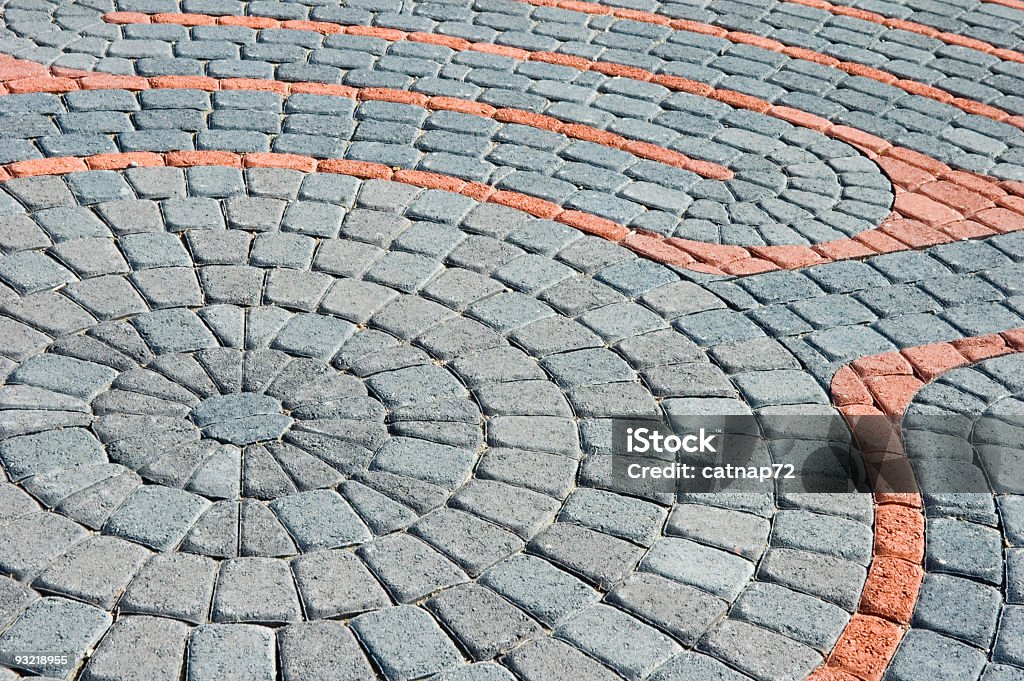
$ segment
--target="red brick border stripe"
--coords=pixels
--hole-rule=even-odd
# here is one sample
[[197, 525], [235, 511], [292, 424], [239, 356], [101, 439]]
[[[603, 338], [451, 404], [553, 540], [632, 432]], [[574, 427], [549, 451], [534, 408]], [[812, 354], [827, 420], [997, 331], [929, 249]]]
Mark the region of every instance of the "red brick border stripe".
[[[650, 235], [626, 242], [627, 246], [656, 260], [703, 272], [741, 276], [779, 269], [791, 269], [890, 252], [918, 249], [962, 239], [978, 238], [1024, 229], [1024, 182], [1003, 181], [952, 169], [946, 164], [909, 149], [894, 146], [877, 136], [787, 107], [777, 107], [764, 100], [672, 76], [658, 75], [625, 66], [627, 77], [641, 77], [674, 90], [691, 93], [769, 115], [849, 143], [877, 163], [892, 182], [896, 196], [893, 213], [879, 226], [849, 238], [810, 246], [741, 247]], [[597, 143], [616, 143], [607, 132], [575, 124], [565, 124], [551, 117], [513, 109], [497, 109], [475, 102], [406, 91], [312, 83], [287, 83], [264, 80], [169, 76], [148, 78], [120, 76], [46, 67], [0, 55], [0, 92], [65, 92], [78, 89], [124, 89], [175, 88], [271, 90], [282, 94], [311, 93], [406, 103], [438, 109], [448, 109], [563, 132], [583, 140], [589, 137]], [[635, 154], [663, 161], [667, 152], [656, 145], [625, 140], [621, 148]], [[594, 216], [589, 216], [593, 229], [622, 237], [630, 231], [619, 224], [613, 229]], [[708, 163], [704, 175], [716, 169], [729, 170]], [[606, 71], [620, 73], [605, 63]]]
[[996, 4], [1010, 8], [1024, 11], [1024, 3], [1020, 0], [981, 0], [983, 3]]
[[[533, 5], [555, 7], [592, 14], [611, 15], [640, 22], [668, 26], [674, 29], [712, 35], [740, 44], [750, 45], [839, 69], [851, 75], [864, 77], [900, 88], [906, 92], [954, 106], [966, 112], [1009, 124], [1024, 129], [1024, 118], [990, 105], [957, 96], [939, 88], [908, 79], [902, 79], [886, 71], [859, 63], [841, 60], [804, 48], [793, 46], [745, 32], [731, 31], [709, 24], [671, 18], [652, 12], [614, 8], [599, 4], [574, 0], [515, 0]], [[390, 41], [407, 40], [441, 45], [457, 51], [480, 51], [503, 55], [514, 59], [549, 61], [585, 70], [601, 70], [595, 64], [620, 69], [614, 75], [625, 75], [626, 66], [555, 53], [533, 52], [522, 49], [421, 32], [409, 32], [386, 28], [318, 21], [282, 20], [250, 16], [191, 14], [148, 14], [136, 12], [114, 12], [103, 15], [104, 20], [116, 24], [167, 23], [189, 26], [212, 24], [242, 26], [258, 30], [276, 28], [312, 31], [326, 35], [347, 34], [374, 37]], [[638, 73], [647, 73], [641, 69], [634, 69]]]
[[0, 166], [0, 182], [10, 179], [46, 175], [60, 175], [91, 170], [119, 170], [134, 167], [186, 167], [214, 165], [244, 168], [264, 167], [292, 169], [307, 172], [337, 173], [361, 178], [390, 180], [419, 187], [454, 192], [480, 201], [504, 205], [544, 219], [552, 219], [587, 233], [615, 242], [663, 263], [686, 267], [695, 266], [695, 261], [679, 249], [663, 246], [663, 238], [631, 230], [620, 224], [585, 212], [564, 209], [557, 204], [517, 192], [496, 189], [486, 184], [466, 181], [452, 176], [425, 171], [397, 169], [378, 163], [332, 159], [324, 160], [302, 155], [266, 152], [240, 154], [226, 151], [171, 151], [166, 153], [142, 152], [100, 154], [86, 157], [59, 157], [19, 161]]
[[[812, 674], [809, 681], [880, 681], [909, 624], [924, 573], [922, 567], [925, 545], [922, 503], [917, 494], [894, 494], [876, 491], [873, 557], [858, 608], [823, 666]], [[855, 434], [864, 435], [856, 426], [861, 417], [887, 417], [894, 430], [871, 442], [858, 440], [866, 458], [876, 456], [903, 457], [898, 428], [902, 415], [920, 389], [947, 371], [989, 358], [1024, 351], [1024, 327], [1002, 333], [922, 346], [860, 358], [839, 370], [833, 378], [831, 389], [833, 403], [844, 416]]]
[[916, 22], [885, 16], [876, 12], [831, 3], [826, 0], [785, 0], [785, 1], [827, 11], [836, 15], [854, 18], [881, 25], [891, 29], [902, 30], [937, 39], [950, 45], [965, 47], [989, 54], [1006, 61], [1024, 63], [1024, 53], [1014, 50], [997, 47], [987, 42], [951, 32], [945, 32], [930, 26]]
[[[898, 76], [881, 69], [855, 62], [841, 60], [800, 46], [786, 44], [779, 41], [740, 31], [731, 31], [715, 25], [689, 20], [671, 18], [654, 12], [617, 8], [597, 3], [574, 0], [515, 0], [523, 3], [600, 15], [610, 15], [629, 20], [666, 26], [678, 30], [710, 35], [728, 40], [733, 43], [749, 45], [835, 68], [852, 75], [864, 77], [899, 88], [911, 94], [928, 98], [957, 107], [963, 111], [1024, 128], [1024, 116], [1018, 116], [997, 107], [954, 95], [942, 89]], [[994, 53], [999, 49], [989, 45], [988, 53]]]
[[124, 76], [55, 68], [52, 73], [45, 68], [36, 74], [22, 66], [23, 62], [0, 55], [0, 93], [22, 94], [32, 92], [58, 93], [81, 89], [119, 89], [138, 90], [164, 88], [187, 88], [211, 91], [222, 90], [256, 90], [271, 91], [286, 96], [293, 94], [317, 94], [338, 96], [352, 99], [396, 102], [415, 105], [434, 110], [449, 110], [537, 128], [562, 134], [568, 137], [627, 151], [635, 156], [696, 173], [708, 179], [727, 180], [733, 177], [732, 171], [724, 166], [691, 158], [679, 152], [668, 150], [579, 123], [565, 123], [555, 118], [512, 108], [499, 109], [486, 104], [442, 96], [431, 96], [408, 91], [383, 88], [361, 88], [321, 83], [302, 82], [290, 83], [268, 80], [235, 78], [221, 79], [199, 76], [171, 76], [149, 77]]

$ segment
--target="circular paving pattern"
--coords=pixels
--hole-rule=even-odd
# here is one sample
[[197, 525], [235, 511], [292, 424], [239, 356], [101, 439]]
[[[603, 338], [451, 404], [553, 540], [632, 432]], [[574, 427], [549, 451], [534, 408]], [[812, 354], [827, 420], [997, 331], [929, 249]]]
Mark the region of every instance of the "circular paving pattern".
[[[637, 1], [628, 8], [558, 0], [309, 3], [218, 0], [0, 0], [0, 550], [0, 680], [47, 677], [91, 681], [284, 681], [342, 679], [465, 681], [777, 681], [844, 678], [1003, 681], [1024, 675], [1017, 620], [1015, 496], [924, 494], [926, 556], [892, 550], [922, 519], [911, 499], [769, 490], [678, 496], [626, 486], [612, 474], [610, 418], [732, 414], [845, 416], [953, 411], [989, 425], [1015, 409], [1020, 367], [1012, 357], [985, 359], [986, 334], [1000, 334], [1001, 353], [1024, 348], [1010, 330], [1023, 328], [1022, 75], [1013, 30], [1024, 18], [1014, 0], [970, 3], [954, 12], [884, 5], [891, 16], [810, 0], [747, 8], [722, 0], [686, 6]], [[781, 462], [807, 451], [771, 452]]]
[[[1024, 411], [1024, 356], [1017, 354], [982, 361], [970, 367], [952, 370], [919, 391], [906, 412], [908, 452], [922, 480], [927, 521], [926, 570], [909, 630], [890, 667], [892, 679], [920, 678], [922, 674], [936, 678], [978, 678], [984, 670], [987, 678], [1010, 679], [1020, 675], [1022, 626], [1019, 522], [1024, 500], [1019, 459]], [[951, 464], [946, 456], [957, 459], [965, 444], [975, 446], [977, 459], [971, 467]], [[959, 474], [959, 483], [934, 475], [935, 468]], [[936, 461], [934, 445], [945, 442], [947, 455]], [[947, 425], [941, 432], [934, 424], [939, 418]]]
[[[792, 500], [780, 511], [770, 494], [696, 495], [675, 506], [667, 495], [624, 496], [608, 465], [603, 418], [618, 414], [653, 415], [699, 408], [710, 385], [729, 385], [725, 373], [653, 308], [630, 300], [646, 291], [692, 287], [668, 269], [564, 226], [435, 191], [329, 175], [202, 167], [94, 173], [92, 187], [130, 187], [134, 197], [90, 204], [71, 184], [72, 205], [13, 214], [54, 245], [19, 252], [33, 263], [32, 281], [11, 270], [8, 281], [24, 293], [8, 300], [7, 438], [0, 445], [13, 506], [4, 541], [45, 531], [52, 538], [38, 552], [4, 554], [3, 570], [34, 588], [17, 607], [28, 607], [3, 637], [6, 652], [39, 637], [35, 616], [64, 627], [82, 618], [80, 655], [96, 643], [105, 611], [124, 612], [85, 666], [102, 665], [127, 636], [179, 651], [156, 665], [162, 674], [177, 674], [187, 649], [189, 673], [205, 678], [223, 646], [281, 646], [281, 669], [293, 678], [315, 648], [304, 638], [283, 644], [291, 622], [321, 622], [322, 636], [337, 636], [334, 618], [346, 618], [382, 674], [401, 678], [401, 664], [440, 672], [463, 658], [502, 661], [513, 670], [572, 662], [582, 671], [635, 667], [645, 676], [665, 664], [721, 667], [736, 637], [761, 636], [766, 646], [786, 632], [803, 641], [764, 663], [813, 670], [854, 610], [870, 553], [871, 507], [866, 498]], [[329, 183], [339, 221], [336, 238], [305, 234], [287, 224], [284, 200]], [[238, 183], [242, 192], [202, 200], [224, 224], [189, 229], [176, 224], [176, 194], [204, 182]], [[65, 240], [49, 220], [56, 209], [92, 226], [89, 238]], [[826, 519], [855, 544], [807, 544], [801, 534]], [[808, 610], [783, 627], [759, 614], [787, 602]], [[621, 626], [633, 629], [645, 652], [611, 647]], [[372, 674], [350, 634], [343, 661]], [[731, 387], [707, 404], [733, 410], [742, 407]], [[75, 176], [13, 182], [23, 196], [36, 183], [72, 183]], [[826, 584], [802, 576], [815, 567], [836, 573]], [[825, 393], [816, 387], [806, 399], [824, 406]], [[798, 622], [813, 613], [824, 625], [807, 628]], [[90, 248], [103, 248], [103, 260], [88, 259]], [[676, 656], [701, 641], [701, 652]], [[52, 276], [65, 284], [54, 298]]]

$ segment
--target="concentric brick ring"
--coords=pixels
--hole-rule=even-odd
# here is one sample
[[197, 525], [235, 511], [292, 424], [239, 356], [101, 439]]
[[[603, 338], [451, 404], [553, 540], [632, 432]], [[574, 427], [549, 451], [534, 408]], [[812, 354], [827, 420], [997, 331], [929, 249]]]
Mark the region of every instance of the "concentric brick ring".
[[[279, 307], [238, 308], [221, 306], [200, 308], [197, 313], [175, 309], [135, 315], [86, 339], [59, 339], [50, 352], [31, 357], [9, 375], [10, 402], [26, 399], [26, 433], [7, 441], [4, 458], [12, 481], [23, 481], [36, 499], [90, 527], [164, 551], [180, 544], [183, 550], [210, 556], [278, 555], [357, 544], [406, 524], [444, 503], [470, 474], [483, 439], [480, 412], [460, 382], [421, 353], [405, 352], [397, 369], [381, 364], [388, 336], [375, 330], [354, 333], [347, 358], [355, 367], [344, 373], [309, 355], [324, 351], [311, 338], [326, 338], [337, 346], [355, 329], [343, 320], [317, 315], [296, 316]], [[122, 510], [106, 518], [82, 511], [90, 488], [124, 475]], [[396, 474], [428, 488], [412, 503], [391, 502], [379, 492]], [[304, 526], [302, 512], [325, 503], [334, 521]], [[160, 525], [153, 516], [181, 509], [175, 526]], [[146, 482], [176, 491], [143, 490], [132, 470]], [[110, 334], [133, 334], [135, 343], [117, 343]], [[377, 348], [372, 357], [358, 355], [361, 343]], [[270, 334], [260, 348], [260, 322]], [[252, 348], [219, 347], [217, 340]], [[148, 512], [153, 526], [138, 526]], [[202, 321], [226, 336], [218, 339]], [[129, 354], [144, 355], [136, 365]], [[356, 375], [369, 372], [365, 385]]]

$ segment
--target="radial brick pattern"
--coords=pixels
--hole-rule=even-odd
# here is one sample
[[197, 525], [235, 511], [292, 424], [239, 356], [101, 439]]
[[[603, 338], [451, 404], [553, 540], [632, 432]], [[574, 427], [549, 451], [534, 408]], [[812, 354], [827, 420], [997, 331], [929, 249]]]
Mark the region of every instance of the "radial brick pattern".
[[[219, 0], [0, 0], [0, 681], [42, 677], [87, 681], [310, 681], [325, 680], [542, 681], [1003, 681], [1024, 678], [1024, 563], [1019, 482], [1010, 479], [998, 494], [799, 494], [783, 488], [754, 493], [676, 495], [627, 488], [611, 473], [610, 417], [728, 414], [944, 417], [966, 428], [1012, 420], [1024, 403], [1024, 133], [1024, 12], [1017, 2], [696, 2], [525, 0], [282, 2]], [[912, 461], [933, 435], [910, 429], [900, 448]], [[67, 656], [67, 664], [14, 658], [34, 654]]]

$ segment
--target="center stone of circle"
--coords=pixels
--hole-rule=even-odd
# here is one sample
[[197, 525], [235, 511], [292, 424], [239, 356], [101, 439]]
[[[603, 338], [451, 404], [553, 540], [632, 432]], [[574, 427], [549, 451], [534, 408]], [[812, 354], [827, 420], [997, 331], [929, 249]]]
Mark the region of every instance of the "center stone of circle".
[[202, 431], [206, 437], [225, 443], [242, 446], [280, 438], [293, 423], [293, 419], [282, 412], [282, 404], [276, 399], [266, 395], [254, 393], [238, 393], [211, 397], [203, 400], [190, 411], [190, 418]]

